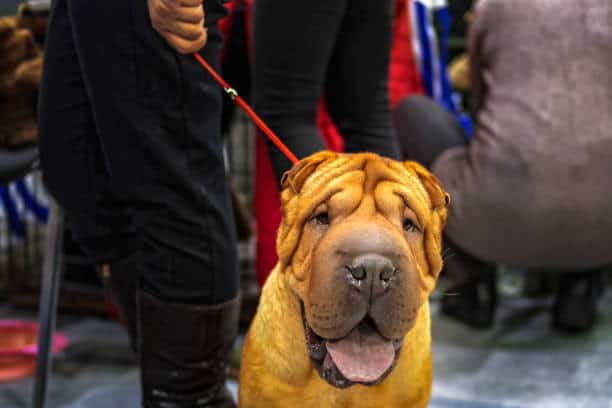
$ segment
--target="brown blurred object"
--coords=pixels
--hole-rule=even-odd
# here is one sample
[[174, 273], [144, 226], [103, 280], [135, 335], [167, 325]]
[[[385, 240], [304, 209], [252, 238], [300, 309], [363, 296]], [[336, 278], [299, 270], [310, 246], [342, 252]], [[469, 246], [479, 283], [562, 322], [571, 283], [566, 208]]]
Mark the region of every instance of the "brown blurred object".
[[[451, 83], [454, 89], [459, 91], [466, 92], [471, 89], [470, 70], [470, 65], [468, 53], [466, 52], [453, 59], [449, 66], [449, 72]], [[464, 20], [468, 25], [472, 23], [474, 19], [474, 12], [473, 9], [464, 14]]]
[[36, 104], [42, 68], [42, 52], [41, 45], [37, 40], [43, 41], [46, 28], [46, 13], [34, 13], [29, 11], [25, 5], [20, 5], [16, 16], [0, 17], [0, 147], [12, 148], [35, 143], [37, 139], [36, 112]]
[[449, 72], [451, 83], [454, 89], [460, 91], [469, 91], [471, 87], [470, 74], [470, 66], [468, 54], [466, 53], [460, 55], [452, 61], [449, 67]]
[[48, 24], [48, 11], [32, 11], [27, 5], [23, 3], [19, 5], [17, 13], [17, 28], [24, 28], [30, 30], [38, 44], [43, 44], [44, 42]]
[[17, 23], [18, 17], [14, 16], [0, 17], [0, 52], [2, 56], [0, 60], [0, 78], [5, 82], [13, 77], [15, 69], [24, 61], [37, 57], [41, 53], [40, 48], [36, 42], [33, 35], [29, 29], [23, 28], [18, 28]]
[[473, 22], [474, 18], [474, 12], [475, 11], [471, 10], [464, 14], [464, 20], [467, 24], [471, 24]]

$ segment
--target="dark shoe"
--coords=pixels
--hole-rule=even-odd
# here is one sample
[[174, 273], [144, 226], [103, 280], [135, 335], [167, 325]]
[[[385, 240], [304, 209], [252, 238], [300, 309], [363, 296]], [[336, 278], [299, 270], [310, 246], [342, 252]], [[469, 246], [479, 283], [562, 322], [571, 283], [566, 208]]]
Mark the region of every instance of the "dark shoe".
[[443, 314], [456, 320], [470, 327], [477, 329], [487, 329], [492, 327], [494, 321], [497, 302], [496, 277], [495, 271], [484, 270], [481, 277], [474, 281], [468, 282], [447, 291], [442, 298], [441, 311]]
[[542, 298], [552, 296], [555, 292], [556, 280], [554, 279], [557, 274], [551, 273], [545, 269], [531, 268], [526, 271], [524, 285], [522, 291], [523, 296], [530, 298]]
[[449, 255], [445, 261], [442, 278], [447, 281], [447, 288], [444, 292], [441, 303], [441, 313], [473, 328], [484, 329], [490, 328], [493, 324], [497, 305], [497, 287], [496, 267], [481, 261], [460, 250], [455, 246], [447, 242], [447, 251]]
[[604, 275], [602, 271], [595, 271], [593, 272], [567, 273], [563, 274], [559, 277], [559, 285], [553, 309], [553, 327], [560, 330], [572, 333], [577, 333], [586, 331], [590, 329], [594, 326], [596, 319], [598, 301], [603, 292], [604, 286]]
[[140, 290], [138, 296], [139, 348], [143, 401], [143, 408], [199, 408], [208, 407], [223, 408], [236, 407], [225, 385], [229, 358], [237, 333], [240, 304], [239, 297], [218, 305], [196, 305], [167, 302], [154, 297]]

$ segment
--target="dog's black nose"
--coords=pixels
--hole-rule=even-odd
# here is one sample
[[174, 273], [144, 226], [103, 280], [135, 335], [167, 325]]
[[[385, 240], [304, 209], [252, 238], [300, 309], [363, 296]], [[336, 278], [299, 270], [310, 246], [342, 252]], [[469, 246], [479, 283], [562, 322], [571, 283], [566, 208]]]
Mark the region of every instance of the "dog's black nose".
[[390, 282], [396, 274], [397, 270], [390, 259], [381, 255], [375, 254], [366, 254], [355, 257], [350, 264], [345, 267], [348, 272], [347, 278], [350, 285], [359, 290], [368, 294], [377, 295], [385, 292], [389, 287]]

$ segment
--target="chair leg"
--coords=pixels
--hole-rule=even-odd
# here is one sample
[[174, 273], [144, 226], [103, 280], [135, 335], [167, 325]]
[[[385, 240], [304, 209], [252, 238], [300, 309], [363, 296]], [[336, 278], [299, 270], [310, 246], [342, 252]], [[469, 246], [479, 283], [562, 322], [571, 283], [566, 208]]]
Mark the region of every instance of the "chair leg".
[[50, 207], [51, 209], [47, 235], [42, 273], [42, 283], [39, 310], [39, 323], [38, 346], [32, 408], [44, 408], [46, 402], [47, 380], [51, 369], [52, 347], [52, 341], [55, 328], [60, 281], [63, 267], [63, 244], [64, 222], [63, 214], [60, 208], [54, 202]]

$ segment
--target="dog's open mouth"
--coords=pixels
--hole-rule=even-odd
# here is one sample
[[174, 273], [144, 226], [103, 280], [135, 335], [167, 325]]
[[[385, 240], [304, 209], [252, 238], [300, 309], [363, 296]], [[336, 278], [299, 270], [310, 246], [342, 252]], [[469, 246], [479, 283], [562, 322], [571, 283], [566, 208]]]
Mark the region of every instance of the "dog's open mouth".
[[380, 334], [369, 317], [365, 318], [343, 338], [331, 340], [325, 339], [317, 335], [309, 325], [304, 312], [302, 312], [308, 351], [314, 366], [318, 370], [320, 377], [333, 386], [340, 388], [346, 388], [356, 384], [369, 385], [375, 385], [381, 382], [393, 369], [401, 350], [402, 340], [387, 340]]

